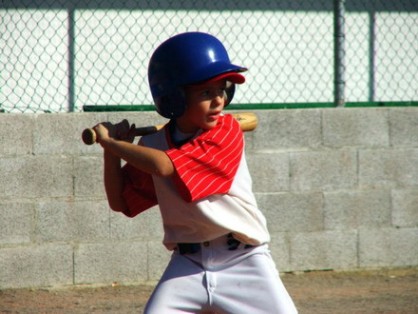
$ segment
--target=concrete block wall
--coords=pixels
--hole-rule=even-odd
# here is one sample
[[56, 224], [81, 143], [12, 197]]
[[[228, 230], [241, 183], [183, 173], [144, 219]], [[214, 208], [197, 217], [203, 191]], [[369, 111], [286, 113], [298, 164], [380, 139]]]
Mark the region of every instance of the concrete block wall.
[[[257, 111], [259, 125], [255, 132], [246, 133], [246, 153], [253, 180], [253, 185], [259, 206], [267, 217], [272, 238], [271, 251], [280, 271], [297, 271], [327, 269], [343, 270], [369, 268], [418, 266], [418, 107], [397, 108], [354, 108]], [[102, 152], [98, 146], [84, 146], [79, 138], [83, 129], [100, 121], [119, 121], [125, 117], [139, 125], [150, 125], [166, 122], [155, 113], [148, 112], [120, 113], [22, 114], [0, 114], [0, 288], [60, 286], [85, 284], [138, 283], [158, 280], [170, 256], [161, 244], [162, 229], [157, 206], [132, 219], [109, 210], [104, 193], [102, 175]]]

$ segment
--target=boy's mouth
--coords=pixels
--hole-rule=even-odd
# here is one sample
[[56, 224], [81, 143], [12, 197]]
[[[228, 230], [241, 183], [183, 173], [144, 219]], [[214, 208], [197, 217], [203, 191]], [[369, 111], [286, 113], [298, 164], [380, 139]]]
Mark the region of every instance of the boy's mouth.
[[208, 116], [208, 119], [210, 122], [215, 121], [220, 117], [221, 112], [212, 112], [214, 113], [210, 113]]

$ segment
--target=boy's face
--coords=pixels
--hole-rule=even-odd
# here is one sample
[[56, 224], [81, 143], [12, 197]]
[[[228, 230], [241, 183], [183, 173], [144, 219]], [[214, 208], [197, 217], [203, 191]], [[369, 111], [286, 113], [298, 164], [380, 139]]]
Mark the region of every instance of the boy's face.
[[204, 83], [200, 85], [193, 85], [186, 87], [186, 96], [187, 106], [185, 112], [181, 117], [177, 119], [177, 125], [182, 132], [191, 133], [201, 129], [207, 130], [215, 127], [218, 119], [226, 103], [226, 80], [217, 81], [208, 83]]

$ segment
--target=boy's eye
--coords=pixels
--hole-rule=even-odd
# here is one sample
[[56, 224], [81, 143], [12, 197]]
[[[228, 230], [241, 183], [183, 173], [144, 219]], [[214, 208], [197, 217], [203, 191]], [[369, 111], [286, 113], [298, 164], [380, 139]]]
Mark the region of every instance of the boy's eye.
[[227, 88], [221, 87], [223, 88], [219, 88], [206, 90], [202, 93], [202, 95], [207, 96], [219, 96], [223, 95], [226, 89]]
[[198, 96], [204, 99], [208, 99], [221, 96], [221, 97], [225, 96], [226, 86], [221, 86], [223, 87], [219, 87], [213, 88], [215, 87], [210, 88], [206, 88], [202, 89], [196, 91]]
[[210, 90], [203, 90], [201, 93], [202, 96], [206, 97], [210, 95]]
[[217, 93], [218, 93], [219, 96], [224, 97], [226, 94], [226, 87], [221, 87], [223, 88], [219, 88]]

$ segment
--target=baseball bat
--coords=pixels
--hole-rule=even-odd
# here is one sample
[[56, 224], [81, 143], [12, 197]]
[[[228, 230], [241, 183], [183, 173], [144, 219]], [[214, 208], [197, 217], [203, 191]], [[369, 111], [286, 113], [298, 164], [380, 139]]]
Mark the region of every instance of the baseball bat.
[[[257, 127], [258, 123], [258, 119], [255, 113], [247, 112], [241, 113], [232, 113], [232, 115], [239, 123], [242, 131], [246, 132], [247, 131], [253, 131]], [[134, 132], [135, 136], [142, 136], [154, 133], [158, 131], [164, 127], [164, 123], [159, 125], [142, 127], [136, 128]], [[91, 145], [97, 142], [97, 136], [95, 130], [91, 128], [86, 128], [82, 133], [82, 141], [87, 145]]]

